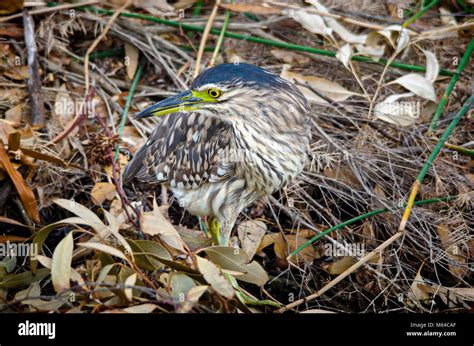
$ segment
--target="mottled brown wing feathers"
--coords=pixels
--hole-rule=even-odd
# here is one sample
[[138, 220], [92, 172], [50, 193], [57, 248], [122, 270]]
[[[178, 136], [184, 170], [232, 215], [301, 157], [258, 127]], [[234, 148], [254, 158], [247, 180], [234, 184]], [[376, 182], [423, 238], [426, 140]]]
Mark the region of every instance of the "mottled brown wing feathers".
[[148, 140], [137, 152], [124, 171], [123, 180], [125, 184], [136, 178], [141, 181], [152, 183], [161, 183], [166, 182], [173, 187], [193, 189], [210, 180], [214, 181], [225, 178], [234, 172], [234, 164], [222, 161], [222, 150], [227, 150], [230, 139], [230, 128], [218, 119], [196, 113], [176, 113], [164, 117], [158, 125]]

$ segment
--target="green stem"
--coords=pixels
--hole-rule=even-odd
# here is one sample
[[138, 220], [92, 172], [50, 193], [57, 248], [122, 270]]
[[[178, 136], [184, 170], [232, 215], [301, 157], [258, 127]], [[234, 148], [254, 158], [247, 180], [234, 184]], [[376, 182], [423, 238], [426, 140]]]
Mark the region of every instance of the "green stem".
[[[214, 64], [223, 42], [225, 34], [227, 30], [228, 25], [230, 18], [231, 12], [228, 10], [226, 10], [224, 22], [223, 26], [219, 35], [217, 43], [212, 57], [210, 62], [210, 66], [213, 66]], [[233, 0], [231, 0], [231, 5], [233, 2]]]
[[445, 142], [460, 120], [469, 109], [473, 100], [472, 94], [466, 101], [443, 134], [427, 160], [424, 166], [417, 177], [417, 181], [421, 184], [422, 181], [431, 165], [443, 146]]
[[[323, 237], [334, 231], [354, 223], [365, 219], [375, 215], [401, 208], [401, 206], [393, 206], [390, 208], [383, 208], [371, 211], [340, 223], [318, 234], [303, 244], [290, 254], [288, 258], [295, 256], [305, 248]], [[458, 198], [458, 196], [445, 196], [447, 197], [429, 199], [415, 202], [415, 205], [420, 205], [427, 204], [431, 203], [444, 202]]]
[[459, 79], [460, 75], [464, 70], [466, 65], [470, 58], [474, 49], [474, 39], [471, 40], [458, 66], [456, 71], [452, 77], [448, 86], [437, 108], [432, 120], [430, 127], [430, 132], [434, 130], [438, 124], [438, 122], [445, 106], [455, 85]]
[[[292, 50], [332, 57], [336, 57], [336, 52], [288, 43], [239, 34], [227, 31], [223, 36], [230, 38], [282, 48]], [[169, 26], [191, 31], [202, 32], [204, 31], [204, 27], [185, 23], [157, 18], [152, 16], [127, 12], [122, 12], [119, 16], [130, 18], [140, 19]], [[426, 68], [422, 66], [412, 65], [394, 61], [392, 61], [389, 66], [405, 70], [417, 72], [425, 72]], [[355, 55], [350, 59], [356, 61], [376, 64], [387, 65], [389, 60], [382, 58], [376, 61], [368, 57]], [[87, 6], [79, 9], [92, 11], [99, 14], [111, 15], [116, 11], [101, 9], [91, 6]], [[453, 76], [456, 72], [443, 69], [441, 69], [439, 73], [440, 75]], [[220, 31], [216, 29], [211, 29], [210, 34], [219, 35]], [[50, 6], [56, 3], [48, 3]]]
[[195, 7], [193, 11], [193, 16], [195, 17], [199, 16], [200, 13], [202, 9], [203, 5], [203, 0], [198, 0], [196, 3]]
[[119, 141], [116, 147], [114, 157], [115, 162], [119, 156], [120, 143], [123, 136], [124, 130], [125, 125], [129, 110], [140, 78], [141, 77], [144, 65], [144, 60], [143, 56], [140, 60], [139, 65], [136, 72], [130, 89], [127, 98], [123, 112], [120, 124], [119, 131]]
[[473, 150], [460, 146], [447, 143], [444, 143], [444, 146], [451, 150], [453, 150], [465, 155], [469, 156], [474, 157], [474, 150]]
[[427, 172], [449, 136], [456, 126], [464, 114], [470, 109], [473, 98], [472, 94], [466, 101], [457, 114], [451, 122], [441, 137], [425, 163], [425, 164], [413, 184], [409, 195], [407, 204], [406, 204], [399, 228], [399, 232], [403, 232], [410, 216], [412, 207], [416, 198], [418, 191]]
[[403, 23], [402, 27], [406, 28], [418, 19], [427, 11], [439, 3], [439, 0], [433, 0], [433, 1], [429, 3], [429, 4], [422, 8], [415, 14]]

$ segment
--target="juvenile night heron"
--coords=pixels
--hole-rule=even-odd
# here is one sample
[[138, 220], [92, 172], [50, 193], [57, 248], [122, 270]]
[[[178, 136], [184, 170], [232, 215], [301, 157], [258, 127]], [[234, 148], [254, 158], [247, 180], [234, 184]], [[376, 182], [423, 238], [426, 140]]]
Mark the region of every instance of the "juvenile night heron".
[[145, 144], [139, 149], [124, 171], [124, 183], [128, 183], [134, 178], [145, 182], [166, 184], [183, 207], [196, 216], [208, 216], [209, 227], [217, 243], [227, 246], [233, 226], [240, 212], [260, 197], [275, 192], [300, 173], [304, 165], [310, 141], [310, 120], [307, 100], [293, 84], [257, 66], [241, 63], [237, 64], [223, 64], [206, 70], [195, 79], [188, 90], [157, 103], [138, 114], [137, 118], [170, 114], [161, 121]]

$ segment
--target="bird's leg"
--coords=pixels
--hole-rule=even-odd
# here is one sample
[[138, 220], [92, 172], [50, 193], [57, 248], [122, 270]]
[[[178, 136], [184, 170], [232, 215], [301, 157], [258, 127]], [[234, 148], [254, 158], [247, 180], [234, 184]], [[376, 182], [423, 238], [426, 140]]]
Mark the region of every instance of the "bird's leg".
[[221, 245], [221, 227], [220, 223], [216, 217], [212, 216], [213, 217], [208, 217], [208, 224], [209, 230], [214, 240], [214, 241], [217, 245]]

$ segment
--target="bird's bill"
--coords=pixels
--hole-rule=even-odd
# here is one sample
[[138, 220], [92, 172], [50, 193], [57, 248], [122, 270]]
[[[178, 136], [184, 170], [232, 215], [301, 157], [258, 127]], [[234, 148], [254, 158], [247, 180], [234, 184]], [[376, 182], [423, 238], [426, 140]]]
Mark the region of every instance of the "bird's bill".
[[160, 116], [172, 113], [179, 112], [189, 111], [198, 109], [198, 104], [202, 103], [203, 99], [194, 95], [190, 90], [186, 91], [161, 101], [147, 108], [135, 116], [137, 120], [138, 119], [153, 116]]

